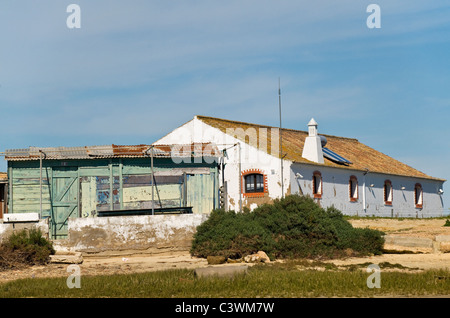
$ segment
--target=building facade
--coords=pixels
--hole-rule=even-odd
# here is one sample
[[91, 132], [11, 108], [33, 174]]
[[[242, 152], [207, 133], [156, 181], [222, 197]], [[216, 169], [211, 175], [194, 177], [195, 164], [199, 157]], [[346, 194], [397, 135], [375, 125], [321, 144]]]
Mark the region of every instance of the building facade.
[[293, 194], [308, 195], [312, 197], [323, 207], [334, 206], [348, 215], [395, 217], [434, 217], [443, 215], [443, 185], [445, 180], [430, 176], [361, 143], [357, 139], [318, 134], [318, 124], [312, 119], [308, 124], [307, 131], [286, 129], [203, 116], [195, 116], [192, 120], [177, 128], [153, 144], [214, 143], [223, 154], [221, 160], [219, 182], [226, 192], [225, 205], [226, 209], [241, 210], [245, 207], [252, 209], [261, 204], [271, 202], [282, 195]]
[[78, 218], [97, 217], [101, 212], [134, 211], [150, 210], [157, 211], [168, 208], [191, 207], [193, 213], [208, 213], [213, 209], [218, 207], [218, 172], [216, 154], [214, 148], [206, 153], [207, 144], [194, 148], [189, 145], [183, 147], [184, 153], [179, 151], [173, 156], [170, 145], [162, 145], [153, 147], [148, 145], [128, 146], [110, 146], [37, 148], [7, 150], [5, 158], [8, 162], [8, 213], [39, 213], [39, 217], [49, 219], [50, 233], [53, 239], [63, 238], [67, 237], [67, 227], [69, 218]]

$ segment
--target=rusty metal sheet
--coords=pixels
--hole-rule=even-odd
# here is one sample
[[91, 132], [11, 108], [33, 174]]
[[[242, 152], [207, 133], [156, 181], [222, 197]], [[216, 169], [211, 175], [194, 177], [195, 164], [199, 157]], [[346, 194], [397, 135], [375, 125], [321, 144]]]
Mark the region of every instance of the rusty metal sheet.
[[[74, 147], [45, 147], [47, 148], [32, 147], [21, 149], [10, 149], [5, 151], [5, 159], [8, 161], [40, 160], [41, 156], [43, 160], [48, 159], [60, 160], [67, 159], [86, 159], [109, 158], [126, 158], [147, 157], [151, 157], [151, 150], [152, 145], [116, 145]], [[194, 157], [209, 156], [218, 157], [222, 155], [215, 145], [210, 143], [195, 143], [186, 145], [153, 145], [153, 157], [171, 158], [172, 156], [185, 157]]]

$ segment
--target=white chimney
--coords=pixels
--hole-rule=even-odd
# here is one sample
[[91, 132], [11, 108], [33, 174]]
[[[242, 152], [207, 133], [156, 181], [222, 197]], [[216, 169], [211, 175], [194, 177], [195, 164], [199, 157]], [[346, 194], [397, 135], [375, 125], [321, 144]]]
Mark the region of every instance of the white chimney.
[[318, 134], [317, 128], [318, 124], [313, 117], [308, 124], [308, 130], [309, 136], [305, 140], [302, 157], [308, 160], [318, 163], [324, 163], [322, 148], [321, 138]]

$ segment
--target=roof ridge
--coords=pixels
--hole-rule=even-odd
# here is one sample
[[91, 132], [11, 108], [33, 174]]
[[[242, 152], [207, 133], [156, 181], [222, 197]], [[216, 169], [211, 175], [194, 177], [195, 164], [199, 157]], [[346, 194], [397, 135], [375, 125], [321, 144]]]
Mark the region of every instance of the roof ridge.
[[[200, 120], [202, 120], [202, 118], [222, 121], [248, 125], [252, 126], [256, 126], [270, 128], [280, 128], [278, 127], [268, 125], [258, 124], [246, 122], [234, 120], [225, 119], [221, 118], [208, 116], [197, 115], [194, 117], [196, 117]], [[318, 135], [321, 135], [327, 137], [340, 138], [350, 140], [358, 141], [358, 139], [354, 138], [338, 136], [334, 135], [326, 134], [322, 134], [322, 133]], [[300, 132], [308, 134], [308, 132], [304, 130], [300, 130], [289, 128], [281, 128], [281, 130], [291, 131], [296, 132]]]

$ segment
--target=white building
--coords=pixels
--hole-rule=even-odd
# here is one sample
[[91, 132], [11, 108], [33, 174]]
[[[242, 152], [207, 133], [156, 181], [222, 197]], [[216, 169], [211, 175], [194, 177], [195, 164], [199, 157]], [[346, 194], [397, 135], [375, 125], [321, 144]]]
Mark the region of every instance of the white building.
[[412, 217], [443, 216], [443, 184], [445, 180], [429, 176], [361, 143], [356, 139], [325, 135], [319, 135], [316, 122], [312, 118], [308, 125], [308, 132], [283, 128], [281, 134], [279, 128], [209, 117], [195, 116], [192, 120], [177, 128], [159, 140], [154, 144], [186, 144], [212, 142], [225, 153], [220, 163], [222, 167], [220, 182], [226, 189], [226, 208], [238, 211], [245, 207], [252, 209], [260, 204], [269, 202], [284, 195], [296, 193], [311, 196], [323, 207], [334, 205], [346, 215]]

